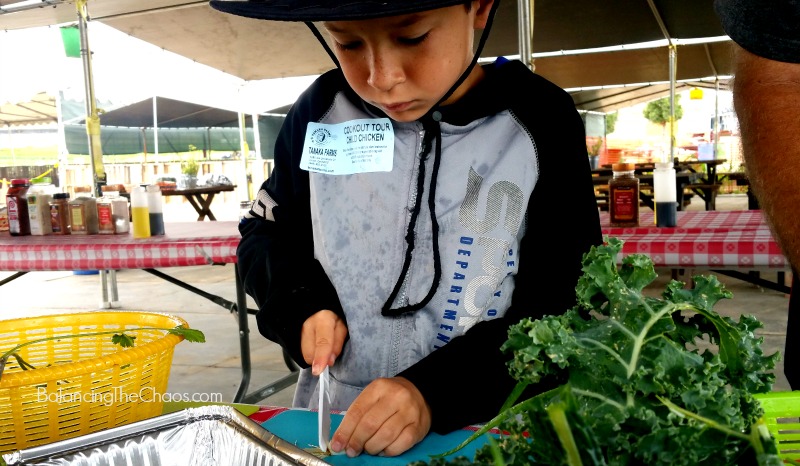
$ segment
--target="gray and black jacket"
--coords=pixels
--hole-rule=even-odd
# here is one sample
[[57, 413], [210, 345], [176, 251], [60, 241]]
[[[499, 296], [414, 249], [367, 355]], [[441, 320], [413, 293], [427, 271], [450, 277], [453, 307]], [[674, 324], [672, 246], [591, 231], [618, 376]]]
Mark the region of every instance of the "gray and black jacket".
[[[370, 381], [382, 377], [403, 376], [415, 384], [431, 407], [434, 431], [442, 433], [494, 417], [515, 384], [505, 366], [510, 356], [500, 351], [510, 325], [524, 318], [561, 313], [574, 305], [582, 255], [602, 238], [586, 149], [583, 124], [568, 94], [515, 61], [486, 65], [487, 77], [454, 104], [442, 107], [440, 164], [433, 168], [433, 156], [421, 162], [419, 155], [425, 132], [422, 122], [393, 123], [395, 135], [392, 171], [329, 176], [299, 169], [308, 122], [333, 123], [386, 116], [354, 95], [339, 69], [323, 74], [299, 99], [289, 113], [275, 146], [275, 170], [259, 191], [248, 218], [242, 221], [237, 263], [247, 291], [259, 305], [258, 322], [260, 333], [283, 346], [303, 368], [293, 404], [303, 407], [314, 407], [316, 382], [300, 353], [300, 330], [305, 319], [322, 308], [334, 311], [345, 319], [350, 333], [342, 354], [331, 369], [332, 408], [344, 410]], [[381, 310], [397, 284], [399, 290], [392, 307], [421, 302], [431, 288], [436, 274], [441, 276], [431, 300], [419, 310], [394, 316]], [[410, 239], [414, 246], [407, 272], [400, 278]], [[413, 233], [406, 232], [415, 207], [419, 209]], [[431, 205], [434, 210], [438, 231], [434, 242]], [[435, 199], [428, 198], [432, 182], [436, 182]], [[425, 169], [422, 184], [417, 180], [421, 165]]]

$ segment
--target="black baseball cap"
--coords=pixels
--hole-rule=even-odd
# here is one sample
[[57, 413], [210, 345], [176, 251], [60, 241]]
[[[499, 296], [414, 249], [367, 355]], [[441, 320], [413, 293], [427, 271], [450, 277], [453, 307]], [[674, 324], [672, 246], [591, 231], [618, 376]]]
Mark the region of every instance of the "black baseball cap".
[[465, 0], [210, 0], [210, 7], [223, 12], [246, 17], [268, 20], [313, 22], [314, 21], [336, 21], [359, 20], [416, 13], [465, 3]]

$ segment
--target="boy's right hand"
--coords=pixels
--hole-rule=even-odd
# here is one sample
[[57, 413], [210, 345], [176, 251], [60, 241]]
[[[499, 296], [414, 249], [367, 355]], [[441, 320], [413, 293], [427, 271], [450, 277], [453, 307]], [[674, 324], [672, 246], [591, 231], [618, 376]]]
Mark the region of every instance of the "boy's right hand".
[[332, 366], [337, 358], [341, 353], [348, 332], [345, 322], [331, 310], [321, 310], [310, 317], [303, 323], [301, 334], [301, 349], [305, 362], [311, 366], [313, 375], [318, 376], [326, 366]]

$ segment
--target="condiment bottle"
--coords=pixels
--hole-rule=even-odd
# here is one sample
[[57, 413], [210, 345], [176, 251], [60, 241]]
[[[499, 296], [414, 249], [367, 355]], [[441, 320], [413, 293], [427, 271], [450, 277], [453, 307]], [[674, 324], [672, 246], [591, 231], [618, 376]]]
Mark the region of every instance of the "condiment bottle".
[[55, 193], [49, 204], [51, 225], [53, 234], [62, 235], [66, 235], [70, 234], [70, 223], [68, 203], [69, 197], [69, 193]]
[[133, 238], [146, 238], [150, 237], [150, 223], [148, 205], [148, 201], [146, 187], [142, 186], [136, 186], [131, 193], [131, 212], [133, 227]]
[[8, 214], [9, 230], [10, 235], [15, 236], [23, 236], [31, 234], [28, 204], [26, 194], [30, 185], [28, 179], [13, 179], [6, 195], [6, 201]]
[[129, 204], [127, 199], [119, 195], [118, 192], [113, 192], [109, 194], [112, 206], [112, 217], [114, 225], [115, 234], [127, 234], [130, 230], [130, 217]]
[[98, 232], [100, 234], [115, 234], [115, 226], [113, 216], [113, 206], [110, 196], [105, 195], [98, 199], [97, 202]]
[[164, 235], [165, 233], [162, 202], [163, 198], [161, 191], [160, 186], [155, 184], [146, 185], [147, 194], [150, 226], [151, 235]]
[[96, 199], [88, 195], [81, 195], [68, 202], [70, 217], [70, 224], [71, 234], [98, 234], [98, 221], [97, 214]]
[[655, 169], [653, 173], [655, 209], [655, 219], [657, 227], [675, 227], [677, 222], [677, 206], [676, 175], [672, 162], [661, 162], [655, 164]]
[[0, 231], [9, 231], [8, 216], [8, 211], [6, 206], [1, 204], [0, 209]]
[[609, 197], [610, 203], [609, 207], [610, 221], [611, 226], [618, 227], [625, 227], [638, 226], [639, 222], [639, 181], [634, 174], [635, 166], [631, 163], [618, 163], [612, 165], [613, 177], [609, 184]]
[[28, 207], [31, 235], [47, 235], [52, 234], [52, 226], [50, 218], [50, 214], [49, 203], [51, 199], [49, 185], [44, 186], [40, 185], [33, 185], [28, 190], [26, 196]]

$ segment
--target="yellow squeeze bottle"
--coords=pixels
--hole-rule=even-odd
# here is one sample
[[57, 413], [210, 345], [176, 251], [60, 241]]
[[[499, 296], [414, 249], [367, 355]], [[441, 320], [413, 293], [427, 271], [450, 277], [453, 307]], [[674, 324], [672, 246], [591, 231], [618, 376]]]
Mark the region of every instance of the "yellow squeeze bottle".
[[136, 186], [131, 194], [131, 209], [133, 238], [147, 238], [151, 236], [150, 229], [148, 202], [146, 189], [140, 186]]

